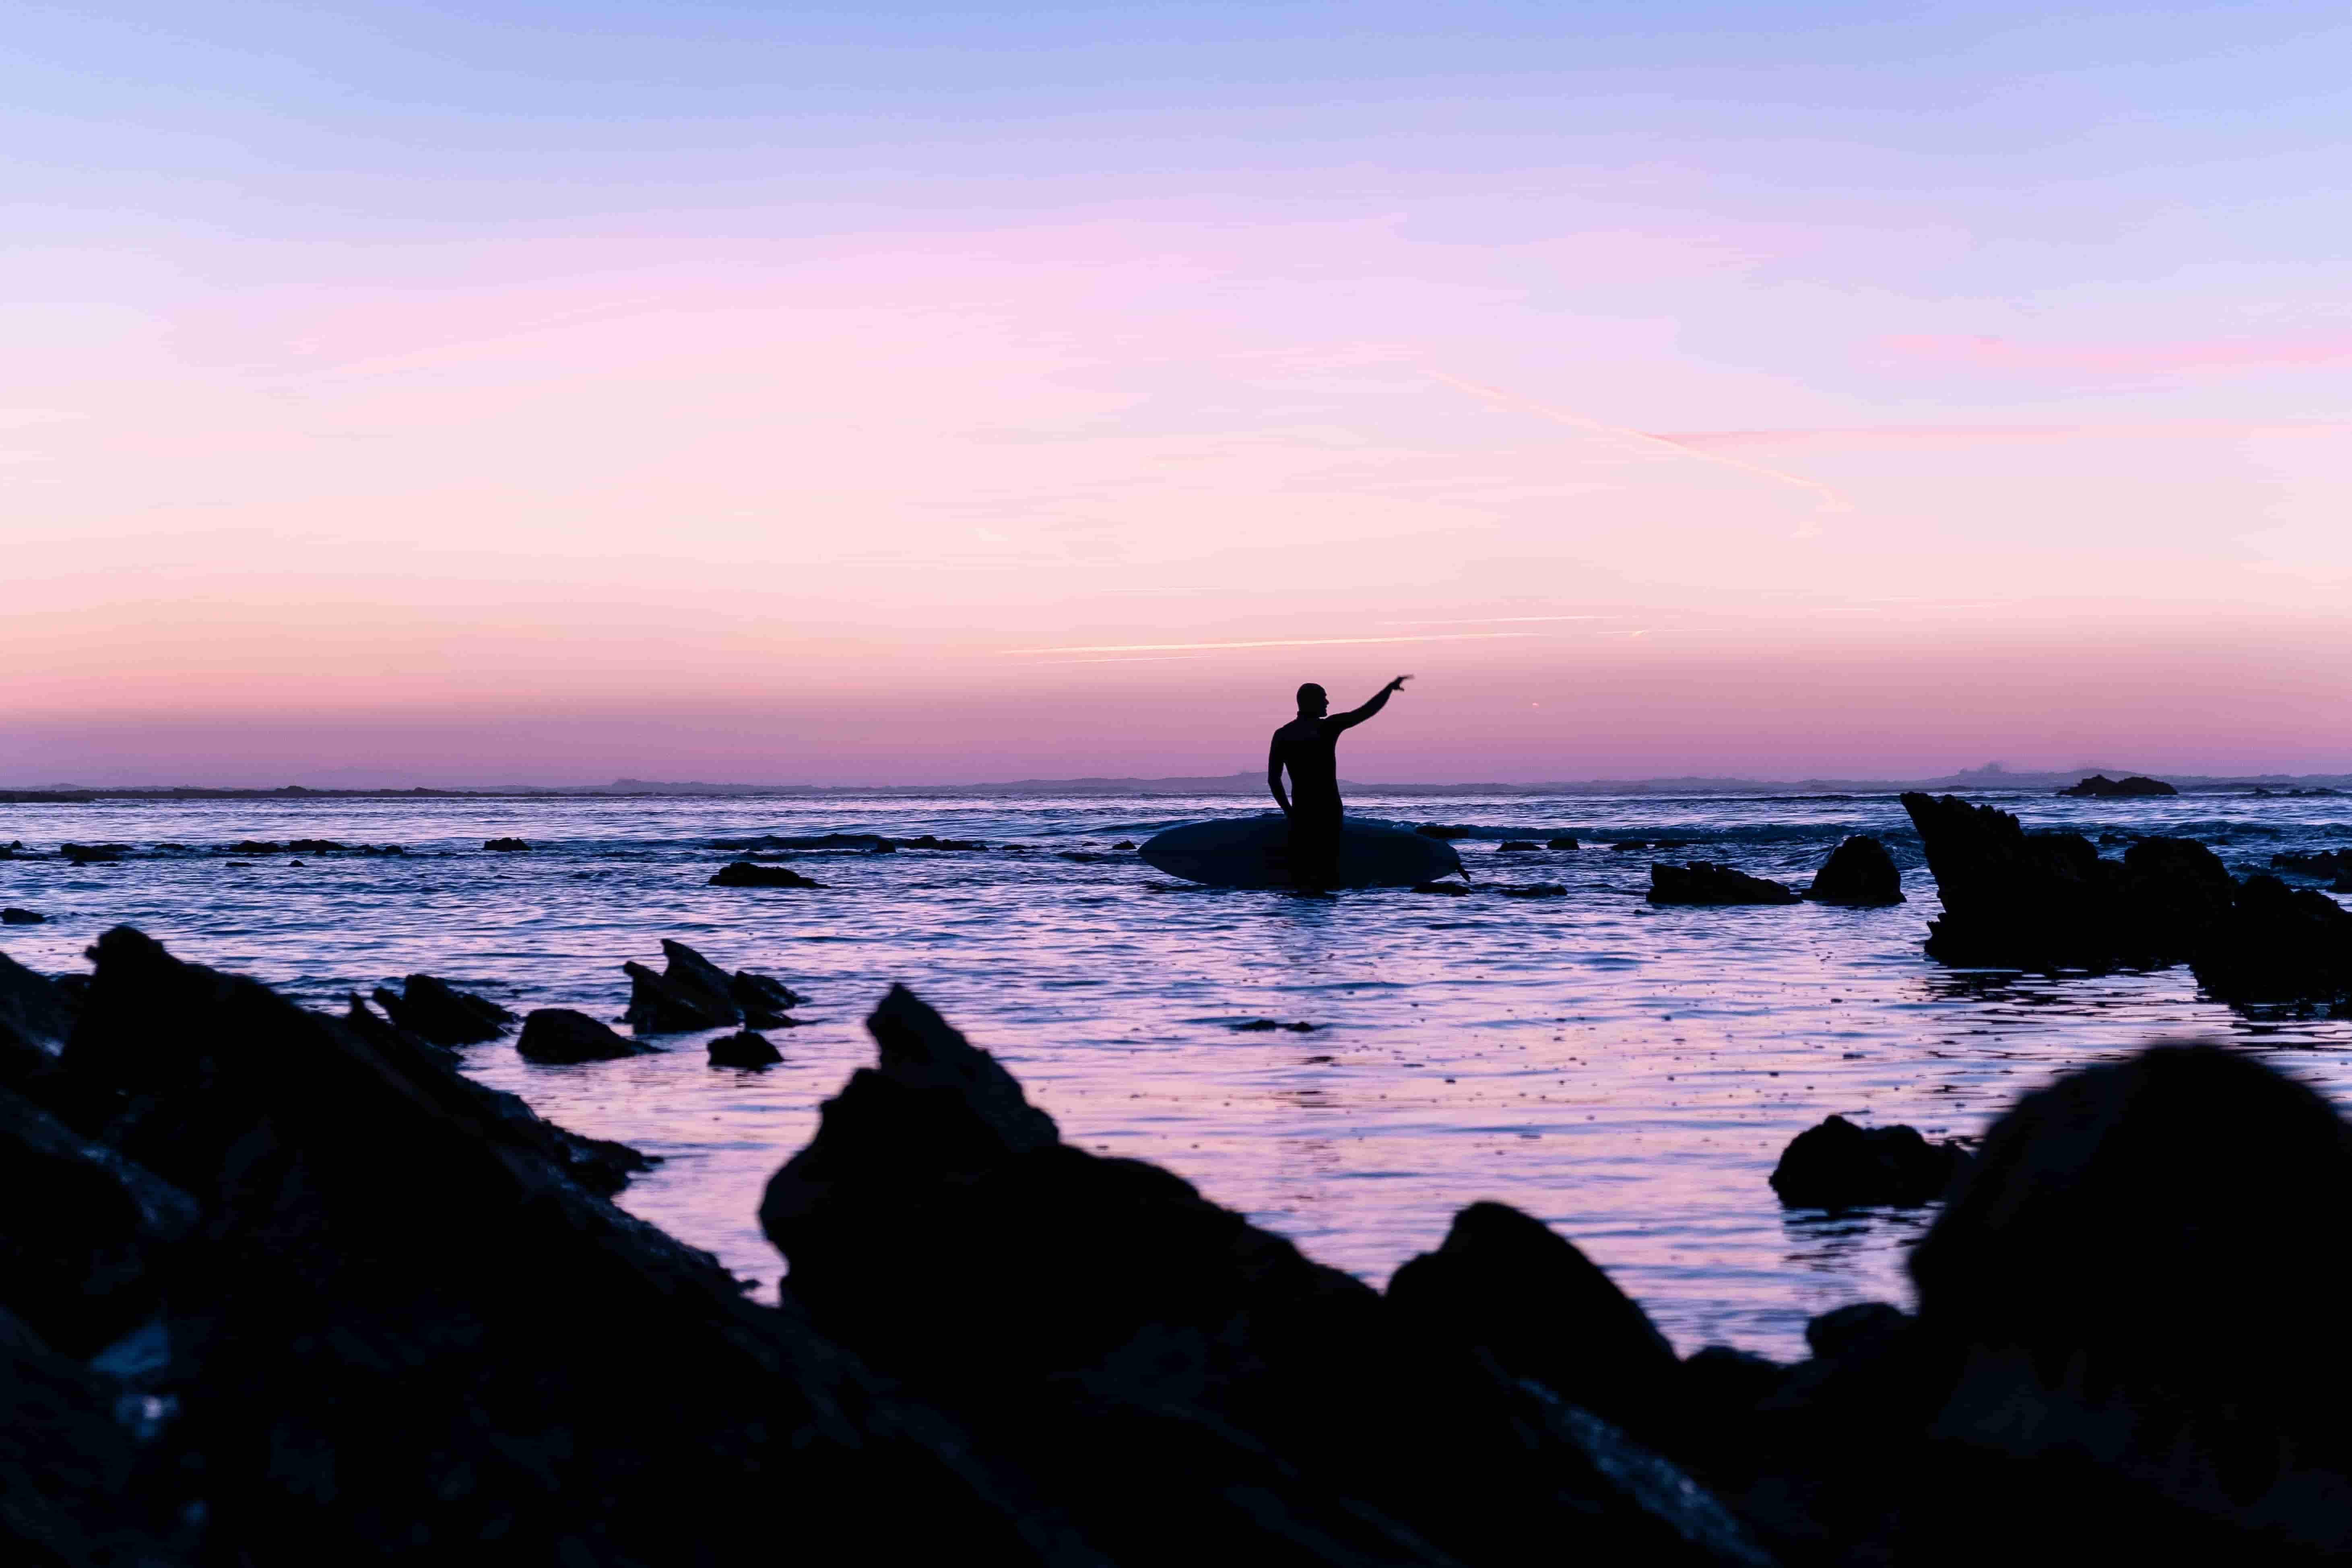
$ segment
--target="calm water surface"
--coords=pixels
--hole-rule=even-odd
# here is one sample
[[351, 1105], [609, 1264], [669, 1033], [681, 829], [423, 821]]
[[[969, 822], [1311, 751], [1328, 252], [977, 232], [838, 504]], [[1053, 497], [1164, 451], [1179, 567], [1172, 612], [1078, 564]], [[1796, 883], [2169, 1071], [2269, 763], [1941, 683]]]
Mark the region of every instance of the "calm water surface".
[[[524, 1065], [509, 1041], [471, 1048], [467, 1069], [568, 1126], [667, 1156], [622, 1202], [772, 1289], [782, 1268], [752, 1217], [765, 1177], [812, 1133], [819, 1103], [872, 1054], [860, 1020], [889, 982], [905, 982], [1011, 1067], [1075, 1143], [1159, 1162], [1322, 1259], [1375, 1281], [1440, 1238], [1458, 1205], [1498, 1197], [1551, 1222], [1610, 1270], [1684, 1350], [1716, 1342], [1790, 1357], [1808, 1316], [1856, 1299], [1907, 1300], [1902, 1252], [1931, 1214], [1783, 1212], [1765, 1181], [1787, 1139], [1830, 1112], [1971, 1136], [2022, 1089], [2158, 1036], [2206, 1036], [2261, 1052], [2344, 1101], [2352, 1022], [2246, 1017], [2200, 999], [2189, 972], [2056, 977], [1941, 968], [1919, 952], [1935, 889], [1893, 797], [1384, 799], [1364, 796], [1350, 810], [1398, 821], [1475, 824], [1485, 837], [1459, 845], [1478, 887], [1559, 881], [1570, 896], [1538, 900], [1360, 891], [1328, 900], [1186, 888], [1129, 858], [1068, 860], [1181, 822], [1255, 810], [1229, 798], [194, 802], [0, 807], [0, 843], [122, 842], [140, 853], [118, 867], [0, 860], [0, 901], [42, 910], [51, 923], [0, 931], [7, 952], [38, 970], [65, 971], [108, 924], [133, 922], [190, 959], [257, 976], [317, 1006], [421, 969], [523, 1008], [563, 1005], [614, 1018], [626, 1003], [625, 959], [659, 963], [659, 938], [683, 939], [725, 965], [772, 972], [813, 998], [797, 1029], [772, 1032], [787, 1061], [764, 1074], [709, 1068], [698, 1037], [665, 1037], [666, 1055], [567, 1068]], [[1904, 864], [1909, 903], [1895, 909], [1653, 909], [1643, 901], [1650, 853], [1612, 851], [1610, 842], [1666, 834], [1698, 841], [1660, 858], [1703, 858], [1801, 883], [1845, 833], [1878, 832]], [[2195, 836], [2245, 870], [2279, 850], [2352, 845], [2352, 800], [2193, 796], [2142, 802], [1989, 796], [2036, 826]], [[822, 891], [714, 889], [715, 837], [840, 831], [985, 839], [988, 854], [793, 855]], [[217, 848], [239, 838], [400, 843], [407, 858], [275, 857], [232, 868]], [[1581, 850], [1497, 855], [1496, 839], [1580, 835]], [[1234, 1031], [1255, 1018], [1312, 1022], [1313, 1033]], [[485, 854], [485, 838], [527, 839], [528, 855]]]

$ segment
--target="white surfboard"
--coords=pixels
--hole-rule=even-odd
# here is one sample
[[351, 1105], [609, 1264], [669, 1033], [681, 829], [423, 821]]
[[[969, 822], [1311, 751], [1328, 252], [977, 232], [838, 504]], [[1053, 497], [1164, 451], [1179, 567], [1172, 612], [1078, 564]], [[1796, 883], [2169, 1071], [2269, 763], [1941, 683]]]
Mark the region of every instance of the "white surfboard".
[[[1140, 858], [1160, 870], [1192, 881], [1234, 888], [1290, 887], [1288, 819], [1276, 812], [1260, 816], [1190, 824], [1167, 830], [1148, 840], [1138, 852]], [[1338, 886], [1354, 888], [1411, 886], [1463, 870], [1454, 847], [1395, 824], [1347, 816], [1343, 821], [1338, 860]]]

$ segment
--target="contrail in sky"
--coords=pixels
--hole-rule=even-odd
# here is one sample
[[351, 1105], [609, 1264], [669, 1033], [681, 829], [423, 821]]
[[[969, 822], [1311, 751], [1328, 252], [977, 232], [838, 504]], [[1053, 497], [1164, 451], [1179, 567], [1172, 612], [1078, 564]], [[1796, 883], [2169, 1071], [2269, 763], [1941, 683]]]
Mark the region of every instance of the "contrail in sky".
[[1759, 465], [1649, 432], [1612, 425], [1432, 369], [1423, 373], [1457, 390], [1613, 439], [1640, 450], [1654, 451], [1660, 448], [1708, 464], [1735, 469], [1814, 492], [1823, 511], [1844, 512], [1853, 510], [1841, 493], [1823, 482]]
[[1412, 643], [1535, 637], [1540, 634], [1523, 632], [1498, 632], [1357, 637], [1280, 639], [1192, 643], [1038, 647], [1000, 650], [1003, 656], [1169, 652], [1301, 647]]

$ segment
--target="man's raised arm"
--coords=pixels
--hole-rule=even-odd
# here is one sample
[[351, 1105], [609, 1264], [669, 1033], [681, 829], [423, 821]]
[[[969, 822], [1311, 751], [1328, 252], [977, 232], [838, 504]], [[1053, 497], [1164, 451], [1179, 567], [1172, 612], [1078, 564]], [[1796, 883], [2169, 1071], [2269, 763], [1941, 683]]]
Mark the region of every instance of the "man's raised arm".
[[1399, 676], [1385, 686], [1369, 701], [1358, 709], [1334, 716], [1326, 722], [1331, 727], [1339, 731], [1350, 728], [1376, 715], [1383, 709], [1391, 696], [1401, 689], [1411, 676]]
[[1292, 815], [1292, 805], [1286, 792], [1282, 777], [1284, 762], [1281, 735], [1277, 732], [1270, 745], [1268, 763], [1267, 783], [1273, 796], [1286, 816]]

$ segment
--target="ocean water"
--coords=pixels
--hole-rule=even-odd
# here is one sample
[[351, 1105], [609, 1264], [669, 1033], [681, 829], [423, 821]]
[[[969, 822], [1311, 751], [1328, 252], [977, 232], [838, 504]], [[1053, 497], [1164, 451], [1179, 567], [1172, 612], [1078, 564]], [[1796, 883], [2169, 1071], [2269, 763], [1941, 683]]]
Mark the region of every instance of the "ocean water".
[[[1935, 889], [1894, 797], [1364, 797], [1350, 811], [1389, 820], [1475, 825], [1459, 847], [1477, 886], [1558, 881], [1564, 899], [1440, 898], [1383, 889], [1317, 900], [1179, 885], [1111, 847], [1181, 822], [1255, 810], [1232, 797], [261, 801], [0, 805], [0, 843], [118, 842], [138, 851], [119, 866], [0, 860], [0, 902], [41, 910], [48, 924], [0, 928], [0, 949], [37, 970], [65, 972], [106, 926], [131, 922], [188, 958], [268, 981], [306, 1004], [340, 1010], [346, 994], [426, 970], [521, 1009], [564, 1005], [615, 1019], [627, 1001], [624, 960], [659, 963], [658, 940], [680, 938], [725, 965], [772, 973], [812, 998], [796, 1028], [771, 1032], [786, 1062], [761, 1074], [709, 1068], [698, 1037], [664, 1037], [664, 1054], [576, 1068], [525, 1065], [509, 1040], [470, 1048], [467, 1069], [578, 1131], [625, 1140], [666, 1159], [621, 1201], [772, 1290], [782, 1268], [753, 1217], [765, 1178], [813, 1132], [821, 1101], [873, 1053], [861, 1020], [890, 983], [905, 983], [1008, 1065], [1077, 1145], [1159, 1162], [1321, 1259], [1376, 1283], [1441, 1237], [1454, 1209], [1483, 1197], [1510, 1202], [1554, 1225], [1605, 1267], [1683, 1350], [1717, 1342], [1792, 1357], [1809, 1316], [1854, 1300], [1909, 1300], [1903, 1256], [1933, 1211], [1784, 1212], [1766, 1181], [1785, 1142], [1828, 1113], [1965, 1137], [2051, 1075], [2159, 1037], [2203, 1037], [2262, 1054], [2342, 1101], [2352, 1086], [2352, 1022], [2242, 1015], [2201, 999], [2188, 971], [2059, 976], [1946, 969], [1920, 952]], [[2282, 851], [2352, 845], [2352, 800], [2200, 796], [2120, 802], [1985, 795], [2039, 826], [2197, 837], [2242, 871]], [[1879, 833], [1904, 866], [1909, 902], [1895, 908], [1654, 909], [1643, 900], [1651, 854], [1610, 844], [1665, 835], [1694, 841], [1657, 858], [1706, 858], [1801, 884], [1846, 833]], [[833, 831], [984, 839], [987, 853], [792, 854], [816, 891], [708, 888], [716, 838]], [[399, 843], [405, 858], [223, 856], [238, 839]], [[1580, 850], [1499, 855], [1496, 840], [1578, 835]], [[1237, 1030], [1262, 1018], [1313, 1024], [1312, 1032]], [[487, 854], [484, 840], [511, 835], [530, 852]]]

